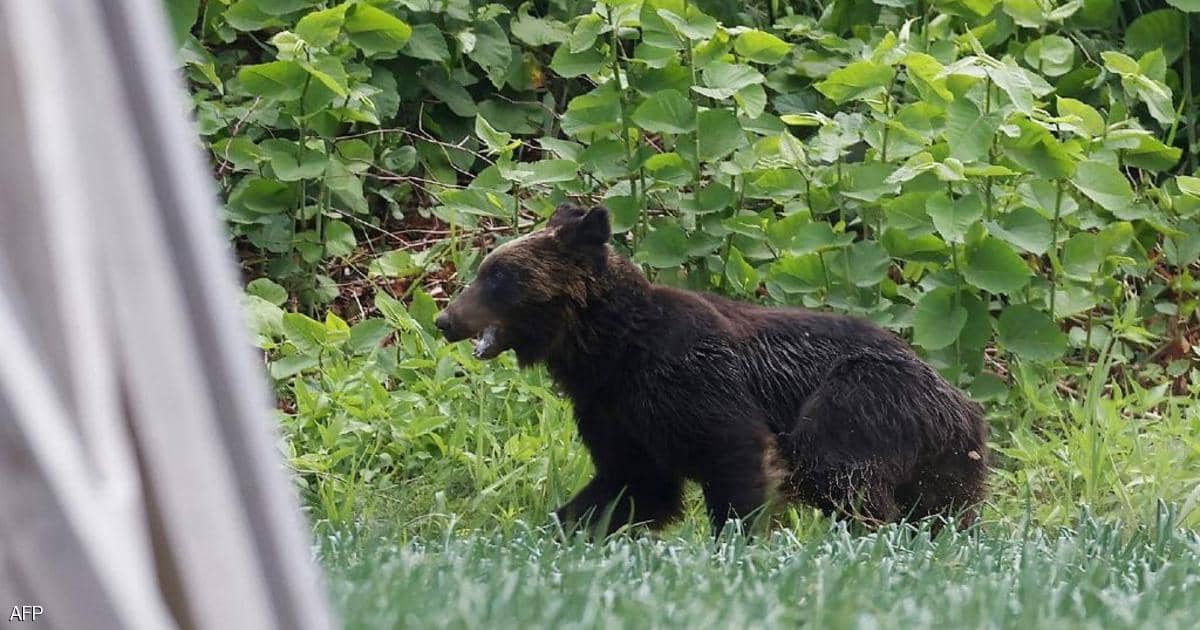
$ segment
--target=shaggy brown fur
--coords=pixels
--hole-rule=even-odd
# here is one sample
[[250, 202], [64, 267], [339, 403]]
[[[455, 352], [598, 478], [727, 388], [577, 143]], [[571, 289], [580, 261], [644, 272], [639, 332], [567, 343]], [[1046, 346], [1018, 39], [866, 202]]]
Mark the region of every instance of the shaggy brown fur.
[[875, 523], [936, 514], [970, 516], [984, 489], [987, 430], [980, 407], [939, 376], [897, 337], [859, 319], [792, 308], [767, 308], [648, 283], [638, 268], [607, 245], [611, 233], [606, 210], [560, 206], [546, 228], [501, 246], [485, 259], [474, 282], [438, 317], [437, 324], [451, 341], [478, 336], [477, 355], [486, 359], [512, 348], [522, 366], [542, 362], [573, 402], [579, 432], [595, 463], [596, 477], [557, 513], [567, 523], [611, 508], [610, 530], [634, 520], [661, 527], [679, 514], [684, 480], [700, 482], [715, 530], [731, 516], [745, 516], [766, 503], [781, 475], [786, 495], [832, 512]]

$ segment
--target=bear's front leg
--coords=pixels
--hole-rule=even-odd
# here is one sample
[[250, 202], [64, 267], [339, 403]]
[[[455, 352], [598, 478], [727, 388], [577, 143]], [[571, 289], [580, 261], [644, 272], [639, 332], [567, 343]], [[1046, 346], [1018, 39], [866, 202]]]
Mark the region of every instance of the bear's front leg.
[[670, 522], [682, 509], [682, 479], [669, 476], [629, 478], [610, 475], [597, 475], [566, 504], [555, 511], [559, 521], [569, 527], [584, 524], [603, 528], [604, 535], [609, 535], [627, 524], [646, 522], [653, 528], [658, 528]]
[[776, 458], [774, 440], [764, 427], [762, 430], [726, 436], [717, 442], [720, 446], [719, 450], [708, 454], [707, 463], [701, 471], [699, 478], [703, 491], [707, 510], [714, 536], [719, 538], [728, 521], [735, 518], [746, 519], [758, 513], [767, 506], [772, 494], [783, 477]]

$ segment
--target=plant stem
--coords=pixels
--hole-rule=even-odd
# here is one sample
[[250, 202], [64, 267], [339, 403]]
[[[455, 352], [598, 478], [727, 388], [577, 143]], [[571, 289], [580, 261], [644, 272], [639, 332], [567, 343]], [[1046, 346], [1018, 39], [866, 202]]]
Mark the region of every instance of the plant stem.
[[[628, 173], [627, 177], [638, 212], [639, 221], [635, 220], [635, 233], [639, 224], [645, 226], [644, 190], [639, 193], [638, 183], [633, 170], [635, 156], [631, 136], [631, 127], [629, 119], [626, 90], [621, 83], [621, 69], [619, 55], [621, 49], [618, 34], [618, 27], [613, 21], [612, 7], [607, 7], [607, 14], [611, 27], [611, 62], [614, 81], [618, 91], [619, 114], [621, 119], [622, 135], [626, 156]], [[639, 236], [635, 234], [635, 239]]]
[[819, 261], [821, 265], [823, 275], [823, 279], [825, 287], [825, 294], [822, 301], [823, 306], [827, 305], [828, 299], [831, 292], [831, 287], [828, 270], [825, 261], [823, 251], [818, 251], [817, 253]]
[[1057, 246], [1057, 237], [1060, 218], [1061, 203], [1063, 192], [1063, 186], [1061, 180], [1056, 180], [1056, 192], [1054, 212], [1052, 224], [1052, 240], [1050, 248], [1051, 263], [1050, 268], [1050, 292], [1049, 313], [1051, 321], [1055, 321], [1055, 315], [1057, 280], [1057, 266], [1055, 262]]
[[1195, 159], [1196, 141], [1195, 134], [1196, 112], [1194, 106], [1192, 80], [1191, 29], [1191, 13], [1184, 13], [1184, 50], [1182, 58], [1183, 65], [1182, 72], [1182, 89], [1184, 93], [1184, 106], [1187, 112], [1186, 135], [1187, 139], [1186, 162], [1186, 170], [1188, 174], [1193, 173], [1195, 168]]

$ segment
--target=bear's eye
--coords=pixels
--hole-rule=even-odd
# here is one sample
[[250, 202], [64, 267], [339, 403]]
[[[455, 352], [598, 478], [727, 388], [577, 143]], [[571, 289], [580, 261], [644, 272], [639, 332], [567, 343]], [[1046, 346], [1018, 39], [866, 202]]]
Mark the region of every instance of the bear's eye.
[[485, 290], [490, 300], [495, 304], [505, 306], [510, 306], [519, 302], [521, 287], [517, 273], [508, 267], [498, 266], [489, 271], [485, 283]]

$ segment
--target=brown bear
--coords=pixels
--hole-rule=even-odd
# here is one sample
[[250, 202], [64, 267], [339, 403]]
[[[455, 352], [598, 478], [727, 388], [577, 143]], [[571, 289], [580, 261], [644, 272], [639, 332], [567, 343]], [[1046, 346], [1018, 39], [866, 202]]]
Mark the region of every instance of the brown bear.
[[511, 348], [522, 366], [542, 363], [572, 401], [578, 431], [594, 462], [595, 477], [556, 513], [565, 524], [608, 511], [608, 531], [633, 521], [660, 527], [680, 514], [684, 480], [695, 480], [702, 488], [709, 516], [718, 534], [729, 517], [746, 517], [776, 494], [872, 524], [933, 515], [970, 518], [985, 486], [987, 429], [981, 408], [944, 379], [897, 337], [861, 319], [794, 308], [769, 308], [650, 283], [635, 264], [612, 249], [608, 211], [562, 205], [545, 228], [498, 246], [481, 264], [476, 278], [435, 320], [449, 342], [476, 337], [476, 356], [487, 360]]

